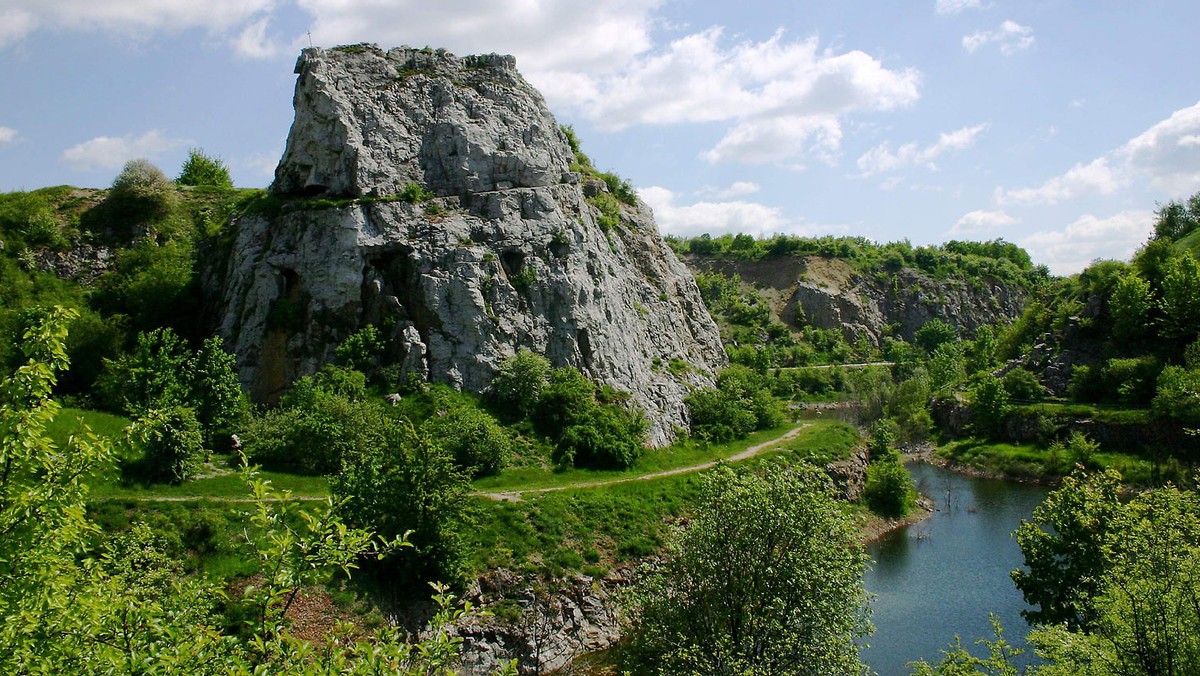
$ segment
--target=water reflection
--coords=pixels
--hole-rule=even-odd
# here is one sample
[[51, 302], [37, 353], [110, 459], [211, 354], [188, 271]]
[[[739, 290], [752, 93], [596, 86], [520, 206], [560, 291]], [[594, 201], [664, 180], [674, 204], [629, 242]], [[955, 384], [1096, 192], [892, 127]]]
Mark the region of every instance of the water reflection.
[[877, 597], [873, 603], [876, 632], [863, 650], [863, 657], [879, 675], [908, 674], [907, 662], [920, 659], [935, 661], [958, 632], [966, 645], [991, 634], [988, 612], [1000, 614], [1009, 640], [1020, 645], [1027, 628], [1019, 613], [1025, 606], [1019, 592], [1013, 586], [1008, 573], [1022, 563], [1020, 551], [1011, 535], [1023, 518], [1028, 518], [1049, 490], [1043, 487], [968, 477], [925, 464], [908, 466], [921, 492], [933, 500], [939, 511], [920, 524], [889, 534], [867, 548], [874, 563], [864, 578], [867, 589]]

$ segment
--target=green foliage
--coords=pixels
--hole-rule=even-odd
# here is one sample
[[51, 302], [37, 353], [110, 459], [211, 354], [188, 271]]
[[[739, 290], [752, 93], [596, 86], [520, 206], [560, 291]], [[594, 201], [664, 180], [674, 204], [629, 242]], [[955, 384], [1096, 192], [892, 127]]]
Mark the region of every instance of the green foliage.
[[104, 370], [96, 386], [99, 402], [104, 407], [124, 414], [138, 414], [151, 409], [166, 407], [188, 399], [190, 391], [186, 367], [191, 354], [182, 340], [169, 327], [139, 334], [134, 350], [114, 360], [104, 360]]
[[507, 430], [500, 426], [492, 416], [475, 407], [459, 406], [437, 413], [422, 424], [420, 431], [435, 440], [453, 456], [457, 465], [473, 477], [496, 475], [507, 465], [513, 454], [515, 443]]
[[219, 449], [219, 442], [235, 431], [247, 414], [248, 403], [237, 376], [235, 356], [223, 349], [221, 339], [214, 336], [204, 341], [201, 347], [187, 363], [187, 374], [189, 381], [188, 405], [194, 409], [196, 417], [204, 432], [206, 448]]
[[4, 241], [6, 249], [19, 250], [29, 247], [45, 247], [53, 249], [61, 249], [68, 245], [68, 233], [56, 211], [54, 199], [57, 195], [55, 189], [43, 189], [30, 192], [16, 192], [0, 195], [0, 241]]
[[1200, 371], [1177, 366], [1168, 366], [1159, 374], [1156, 386], [1156, 393], [1151, 404], [1151, 410], [1157, 419], [1174, 422], [1191, 426], [1200, 425]]
[[378, 369], [386, 347], [384, 339], [374, 325], [367, 325], [349, 336], [339, 344], [335, 350], [335, 357], [339, 363], [351, 369], [367, 374], [374, 372]]
[[194, 477], [203, 462], [205, 454], [203, 437], [200, 425], [193, 410], [184, 406], [173, 406], [165, 408], [146, 410], [130, 429], [130, 439], [133, 445], [142, 452], [141, 474], [148, 479], [178, 484]]
[[637, 202], [637, 195], [629, 181], [621, 178], [614, 173], [610, 172], [603, 172], [598, 175], [605, 183], [610, 193], [618, 200], [632, 206], [636, 206]]
[[1029, 402], [1036, 402], [1044, 398], [1046, 393], [1035, 374], [1024, 368], [1014, 368], [1003, 376], [1002, 383], [1004, 389], [1011, 399]]
[[932, 665], [923, 660], [910, 664], [913, 676], [1018, 676], [1021, 672], [1013, 658], [1023, 655], [1024, 650], [1013, 646], [1004, 639], [1003, 632], [999, 617], [993, 614], [990, 618], [993, 629], [994, 640], [981, 639], [976, 642], [984, 645], [987, 650], [987, 658], [982, 658], [971, 654], [962, 644], [958, 635], [949, 650], [943, 651], [943, 657], [937, 664]]
[[1002, 433], [1010, 408], [1010, 397], [1001, 380], [993, 376], [985, 375], [978, 382], [972, 390], [971, 412], [972, 416], [972, 424], [976, 433], [984, 436], [995, 437]]
[[196, 257], [195, 247], [189, 239], [175, 239], [161, 244], [151, 237], [138, 241], [134, 246], [118, 251], [114, 266], [98, 279], [92, 297], [92, 304], [103, 313], [127, 315], [130, 319], [134, 330], [148, 331], [165, 326], [190, 326], [197, 311], [193, 291]]
[[719, 373], [716, 388], [703, 388], [695, 390], [684, 399], [688, 407], [692, 433], [699, 438], [715, 442], [722, 442], [742, 438], [757, 429], [769, 429], [783, 424], [785, 416], [781, 402], [775, 398], [765, 377], [744, 366], [733, 365]]
[[1170, 259], [1166, 263], [1162, 280], [1162, 293], [1159, 305], [1162, 312], [1163, 334], [1185, 345], [1195, 340], [1200, 331], [1200, 264], [1190, 251]]
[[376, 428], [392, 424], [389, 415], [380, 404], [365, 401], [365, 380], [361, 373], [328, 365], [315, 376], [305, 377], [295, 383], [282, 400], [280, 408], [264, 411], [253, 417], [245, 427], [242, 439], [248, 457], [273, 468], [284, 468], [307, 474], [324, 474], [339, 471], [344, 457], [359, 449], [378, 443]]
[[592, 406], [589, 415], [578, 417], [574, 423], [564, 429], [554, 452], [554, 461], [560, 466], [570, 465], [600, 469], [623, 469], [633, 466], [642, 453], [647, 425], [644, 416], [639, 410], [628, 410], [615, 405]]
[[1109, 537], [1118, 533], [1118, 518], [1122, 508], [1119, 496], [1121, 476], [1113, 470], [1088, 475], [1081, 470], [1065, 478], [1060, 486], [1034, 512], [1031, 521], [1023, 521], [1015, 536], [1023, 554], [1025, 567], [1012, 572], [1013, 582], [1028, 604], [1037, 608], [1021, 612], [1031, 622], [1051, 624], [1064, 623], [1073, 627], [1089, 627], [1095, 618], [1093, 605], [1103, 573], [1111, 566], [1107, 548]]
[[381, 420], [374, 425], [375, 442], [352, 450], [342, 457], [342, 471], [331, 479], [331, 489], [339, 505], [338, 510], [349, 525], [360, 527], [371, 527], [382, 536], [392, 538], [407, 534], [416, 556], [389, 557], [386, 566], [407, 581], [462, 580], [466, 555], [461, 538], [465, 515], [466, 476], [456, 466], [452, 455], [424, 433], [417, 432], [407, 421]]
[[234, 187], [227, 165], [218, 157], [212, 157], [205, 154], [202, 149], [193, 148], [189, 150], [188, 157], [182, 166], [179, 174], [175, 181], [178, 185], [209, 188], [217, 190], [230, 190]]
[[897, 454], [891, 457], [871, 462], [867, 467], [863, 501], [875, 513], [888, 518], [904, 518], [915, 508], [917, 495], [911, 477]]
[[128, 161], [115, 179], [103, 204], [91, 212], [85, 222], [94, 230], [110, 233], [122, 241], [130, 241], [140, 228], [145, 228], [165, 220], [171, 215], [178, 201], [178, 197], [174, 184], [156, 167], [144, 158]]
[[[458, 642], [441, 627], [425, 640], [409, 645], [398, 630], [386, 629], [367, 642], [342, 623], [317, 647], [288, 633], [286, 615], [302, 588], [324, 580], [335, 570], [347, 576], [361, 558], [404, 545], [400, 539], [380, 543], [368, 532], [347, 527], [331, 504], [312, 511], [286, 493], [278, 493], [246, 467], [244, 476], [251, 489], [249, 524], [243, 531], [261, 573], [233, 600], [247, 622], [236, 635], [225, 632], [216, 610], [227, 602], [219, 586], [186, 574], [168, 552], [169, 544], [143, 523], [104, 542], [84, 506], [88, 490], [85, 479], [112, 463], [111, 449], [86, 430], [71, 437], [66, 448], [57, 448], [45, 433], [58, 408], [50, 399], [56, 370], [66, 366], [65, 331], [71, 313], [59, 310], [43, 314], [27, 331], [21, 346], [29, 361], [0, 382], [0, 454], [6, 467], [0, 486], [0, 617], [0, 672], [9, 673], [369, 674], [373, 673], [420, 674], [449, 673], [457, 658]], [[438, 587], [434, 626], [443, 627], [470, 610]]]
[[1148, 319], [1152, 308], [1152, 297], [1150, 283], [1135, 274], [1125, 274], [1120, 277], [1109, 301], [1109, 309], [1112, 319], [1112, 330], [1114, 339], [1119, 345], [1133, 347], [1135, 342], [1145, 336], [1149, 329]]
[[914, 342], [930, 354], [936, 351], [939, 347], [957, 340], [957, 331], [955, 327], [940, 319], [934, 318], [924, 323], [914, 336]]
[[628, 668], [638, 673], [856, 674], [863, 672], [855, 639], [869, 632], [868, 607], [861, 580], [864, 558], [854, 525], [836, 503], [827, 478], [810, 465], [771, 471], [761, 477], [718, 470], [705, 481], [701, 502], [688, 528], [678, 534], [661, 565], [644, 576], [633, 597]]
[[586, 199], [597, 211], [597, 224], [603, 232], [608, 233], [619, 225], [621, 217], [620, 206], [617, 198], [607, 192], [599, 192], [595, 195]]
[[407, 183], [397, 196], [400, 200], [413, 204], [424, 202], [434, 199], [437, 196], [419, 183]]
[[[1076, 549], [1065, 551], [1061, 558], [1087, 575], [1087, 590], [1076, 590], [1086, 611], [1080, 623], [1074, 618], [1034, 630], [1029, 639], [1049, 664], [1038, 672], [1050, 676], [1196, 673], [1200, 668], [1200, 607], [1196, 603], [1196, 591], [1200, 578], [1200, 501], [1195, 494], [1168, 486], [1141, 493], [1126, 503], [1104, 495], [1098, 508], [1094, 501], [1082, 500], [1073, 505], [1060, 503], [1059, 509], [1075, 509], [1069, 523], [1085, 526], [1088, 530], [1072, 529], [1060, 534], [1061, 540], [1081, 543]], [[1070, 578], [1061, 581], [1069, 591], [1082, 585]], [[1076, 484], [1059, 490], [1081, 491], [1083, 486]], [[1091, 560], [1091, 566], [1079, 566], [1079, 559]]]
[[899, 456], [894, 446], [896, 441], [896, 425], [893, 420], [885, 418], [877, 421], [871, 426], [871, 432], [867, 447], [869, 460], [872, 462], [896, 460]]
[[1178, 241], [1186, 237], [1200, 227], [1200, 193], [1190, 197], [1186, 202], [1173, 200], [1158, 210], [1153, 239], [1157, 240]]

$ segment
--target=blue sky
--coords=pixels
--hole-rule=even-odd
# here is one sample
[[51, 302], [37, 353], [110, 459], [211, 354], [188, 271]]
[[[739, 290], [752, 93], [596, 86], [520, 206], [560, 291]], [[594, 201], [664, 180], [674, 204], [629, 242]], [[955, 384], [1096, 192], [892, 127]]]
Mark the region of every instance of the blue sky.
[[224, 158], [239, 186], [267, 186], [291, 123], [292, 67], [300, 47], [362, 42], [447, 48], [456, 53], [512, 52], [526, 77], [543, 91], [560, 122], [574, 125], [596, 165], [628, 177], [654, 209], [663, 233], [729, 232], [862, 235], [882, 242], [907, 238], [915, 244], [1000, 237], [1021, 244], [1058, 274], [1077, 271], [1095, 258], [1126, 258], [1147, 238], [1156, 205], [1200, 191], [1200, 72], [1194, 31], [1200, 24], [1200, 4], [1190, 1], [845, 0], [840, 2], [721, 2], [714, 0], [510, 0], [0, 0], [0, 191], [53, 185], [107, 186], [126, 160], [145, 156], [173, 175], [192, 146]]

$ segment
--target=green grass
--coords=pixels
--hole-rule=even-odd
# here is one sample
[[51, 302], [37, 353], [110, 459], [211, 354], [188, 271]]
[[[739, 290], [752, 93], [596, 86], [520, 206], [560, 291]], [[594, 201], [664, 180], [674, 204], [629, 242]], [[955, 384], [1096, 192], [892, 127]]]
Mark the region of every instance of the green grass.
[[[498, 502], [480, 497], [473, 498], [469, 510], [475, 523], [466, 536], [472, 568], [477, 572], [500, 567], [556, 575], [569, 571], [600, 575], [615, 565], [649, 556], [659, 550], [668, 534], [695, 503], [704, 472], [694, 472], [602, 487], [573, 489], [529, 495], [520, 503]], [[821, 421], [804, 430], [798, 436], [736, 465], [747, 470], [761, 469], [768, 463], [794, 464], [806, 460], [819, 465], [848, 456], [861, 439], [852, 426], [835, 421]], [[721, 445], [723, 458], [756, 442], [744, 440], [737, 444]], [[665, 468], [671, 461], [660, 459], [661, 464], [618, 475], [636, 475]], [[685, 449], [676, 458], [704, 461], [712, 455], [690, 455], [693, 451]], [[758, 440], [781, 434], [780, 430], [757, 435]], [[586, 473], [585, 479], [599, 479], [599, 473]]]
[[1014, 407], [1014, 413], [1025, 414], [1040, 414], [1059, 419], [1079, 419], [1088, 418], [1102, 423], [1114, 425], [1142, 425], [1151, 423], [1150, 410], [1145, 408], [1130, 408], [1117, 405], [1053, 402], [1045, 402]]
[[[619, 479], [695, 465], [730, 457], [756, 444], [779, 437], [794, 426], [789, 424], [778, 428], [757, 431], [745, 439], [719, 444], [709, 444], [687, 439], [662, 449], [648, 449], [631, 469], [603, 471], [579, 469], [556, 470], [544, 467], [530, 465], [510, 468], [495, 476], [477, 479], [473, 485], [476, 490], [492, 492], [565, 486], [583, 482]], [[790, 448], [794, 444], [820, 437], [824, 433], [846, 434], [845, 429], [853, 430], [849, 426], [835, 421], [812, 422], [813, 428], [805, 431], [784, 445]], [[840, 433], [827, 431], [844, 428]]]
[[1084, 458], [1071, 457], [1069, 452], [1042, 447], [1034, 444], [1010, 444], [969, 438], [949, 442], [938, 449], [937, 454], [957, 463], [1017, 478], [1058, 478], [1071, 472], [1078, 462], [1089, 469], [1113, 468], [1119, 471], [1127, 484], [1145, 486], [1159, 485], [1167, 481], [1184, 482], [1188, 480], [1189, 471], [1174, 458], [1159, 462], [1137, 455], [1108, 451], [1095, 452]]

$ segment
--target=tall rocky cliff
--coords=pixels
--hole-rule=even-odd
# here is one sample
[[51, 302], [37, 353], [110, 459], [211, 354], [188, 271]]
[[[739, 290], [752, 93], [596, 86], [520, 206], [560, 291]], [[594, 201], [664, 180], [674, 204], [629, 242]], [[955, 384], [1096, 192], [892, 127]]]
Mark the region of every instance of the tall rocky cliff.
[[[649, 416], [651, 444], [663, 444], [687, 421], [683, 400], [691, 386], [706, 384], [725, 360], [718, 333], [689, 273], [663, 242], [646, 206], [621, 204], [619, 222], [603, 221], [588, 199], [608, 190], [604, 182], [572, 172], [573, 150], [539, 95], [518, 73], [512, 57], [493, 55], [459, 58], [442, 51], [356, 47], [304, 50], [296, 64], [295, 119], [266, 204], [259, 214], [241, 217], [223, 287], [222, 333], [237, 354], [240, 374], [256, 399], [272, 400], [294, 379], [329, 361], [338, 342], [370, 323], [392, 340], [389, 358], [411, 374], [475, 392], [486, 391], [501, 361], [524, 347], [546, 356], [557, 365], [573, 365], [594, 379], [626, 391]], [[676, 357], [696, 367], [682, 376], [661, 367]]]

